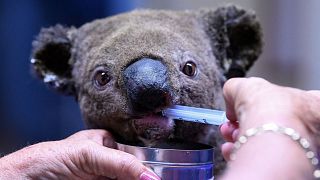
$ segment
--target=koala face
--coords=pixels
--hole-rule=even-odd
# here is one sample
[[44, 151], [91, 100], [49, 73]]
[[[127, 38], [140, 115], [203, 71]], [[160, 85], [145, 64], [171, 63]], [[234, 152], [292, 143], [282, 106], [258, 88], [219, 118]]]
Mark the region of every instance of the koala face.
[[89, 128], [102, 128], [111, 131], [117, 140], [125, 143], [155, 146], [159, 143], [173, 140], [198, 142], [216, 145], [220, 138], [215, 127], [173, 120], [161, 115], [163, 109], [175, 104], [215, 109], [223, 109], [222, 86], [225, 80], [232, 77], [243, 76], [257, 58], [261, 51], [261, 31], [258, 22], [253, 14], [233, 6], [228, 6], [216, 10], [186, 11], [166, 11], [140, 10], [90, 22], [77, 29], [73, 27], [67, 28], [60, 25], [42, 30], [33, 44], [33, 67], [36, 73], [46, 84], [62, 93], [76, 96], [84, 119]]
[[[160, 115], [161, 110], [173, 104], [179, 104], [191, 106], [222, 109], [223, 105], [221, 101], [221, 83], [223, 79], [221, 69], [217, 65], [216, 60], [212, 52], [210, 42], [203, 30], [198, 27], [202, 26], [194, 14], [186, 12], [181, 13], [162, 11], [137, 11], [118, 16], [108, 19], [99, 20], [85, 25], [78, 30], [75, 44], [87, 50], [85, 51], [75, 50], [75, 56], [80, 58], [76, 61], [73, 75], [78, 93], [78, 98], [82, 113], [89, 127], [94, 128], [105, 128], [111, 130], [115, 136], [122, 140], [147, 145], [151, 145], [162, 140], [181, 138], [181, 139], [197, 141], [200, 134], [208, 132], [208, 126], [176, 122]], [[120, 21], [120, 25], [109, 34], [109, 28]], [[101, 28], [98, 36], [96, 31], [98, 23]], [[101, 39], [101, 43], [91, 46], [96, 43], [96, 39]]]

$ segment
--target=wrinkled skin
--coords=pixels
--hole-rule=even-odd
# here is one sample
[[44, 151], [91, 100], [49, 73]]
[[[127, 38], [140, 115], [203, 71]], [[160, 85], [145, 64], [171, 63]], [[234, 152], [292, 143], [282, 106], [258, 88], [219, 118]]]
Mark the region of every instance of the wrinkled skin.
[[[89, 128], [101, 128], [109, 130], [118, 141], [138, 145], [152, 146], [175, 139], [182, 141], [206, 143], [218, 147], [222, 143], [222, 139], [218, 133], [217, 127], [201, 124], [173, 120], [160, 115], [161, 110], [174, 104], [214, 109], [225, 109], [222, 94], [222, 85], [226, 79], [237, 76], [243, 76], [260, 54], [262, 45], [260, 27], [254, 15], [236, 7], [231, 6], [217, 10], [187, 11], [162, 11], [140, 10], [90, 22], [77, 29], [63, 27], [59, 25], [42, 30], [33, 45], [33, 66], [37, 75], [45, 81], [48, 85], [65, 94], [74, 95], [78, 100], [83, 117]], [[195, 66], [190, 69], [190, 62]], [[216, 155], [221, 160], [222, 156]]]

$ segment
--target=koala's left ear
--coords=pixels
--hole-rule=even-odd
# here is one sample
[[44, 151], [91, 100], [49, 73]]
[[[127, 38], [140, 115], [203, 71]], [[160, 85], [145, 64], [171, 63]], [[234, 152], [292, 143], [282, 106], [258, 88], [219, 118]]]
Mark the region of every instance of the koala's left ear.
[[200, 14], [203, 21], [205, 30], [209, 36], [214, 54], [217, 59], [218, 63], [222, 68], [227, 79], [234, 77], [243, 77], [261, 53], [262, 51], [262, 33], [261, 27], [254, 13], [242, 9], [235, 6], [227, 6], [219, 8], [216, 10], [201, 10]]
[[57, 91], [66, 95], [75, 95], [75, 89], [71, 71], [72, 71], [71, 54], [72, 43], [71, 39], [71, 35], [75, 28], [70, 28], [59, 25], [55, 26], [41, 29], [39, 34], [32, 44], [33, 48], [32, 57], [31, 61], [32, 67], [36, 75], [46, 84], [51, 88]]

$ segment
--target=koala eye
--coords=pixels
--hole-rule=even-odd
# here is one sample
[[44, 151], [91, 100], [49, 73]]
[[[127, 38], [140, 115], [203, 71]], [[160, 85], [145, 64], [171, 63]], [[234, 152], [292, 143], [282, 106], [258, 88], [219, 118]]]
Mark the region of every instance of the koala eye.
[[98, 88], [102, 88], [103, 87], [111, 80], [111, 77], [109, 76], [107, 71], [104, 70], [100, 70], [95, 73], [93, 81], [94, 81], [94, 85]]
[[195, 76], [197, 72], [197, 67], [195, 63], [191, 61], [187, 61], [189, 62], [186, 62], [182, 69], [183, 73], [187, 75], [188, 76]]

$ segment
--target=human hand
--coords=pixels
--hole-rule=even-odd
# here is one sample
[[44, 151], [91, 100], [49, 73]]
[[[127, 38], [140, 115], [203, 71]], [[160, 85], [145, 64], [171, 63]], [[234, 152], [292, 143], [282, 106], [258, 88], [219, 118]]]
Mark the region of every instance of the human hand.
[[155, 180], [159, 178], [132, 155], [126, 153], [112, 148], [116, 147], [111, 135], [106, 130], [83, 130], [63, 140], [39, 143], [34, 145], [29, 146], [6, 156], [0, 159], [0, 179], [83, 179], [128, 179]]
[[247, 129], [260, 126], [266, 123], [274, 122], [282, 126], [293, 128], [312, 142], [314, 148], [320, 145], [319, 139], [320, 125], [320, 91], [305, 91], [297, 89], [279, 86], [272, 84], [265, 80], [258, 78], [235, 78], [226, 82], [224, 89], [224, 95], [226, 102], [226, 111], [229, 122], [222, 125], [220, 129], [223, 136], [227, 143], [223, 144], [222, 148], [222, 152], [225, 159], [229, 161], [231, 152], [233, 148], [233, 143], [237, 140], [238, 136], [243, 134]]

